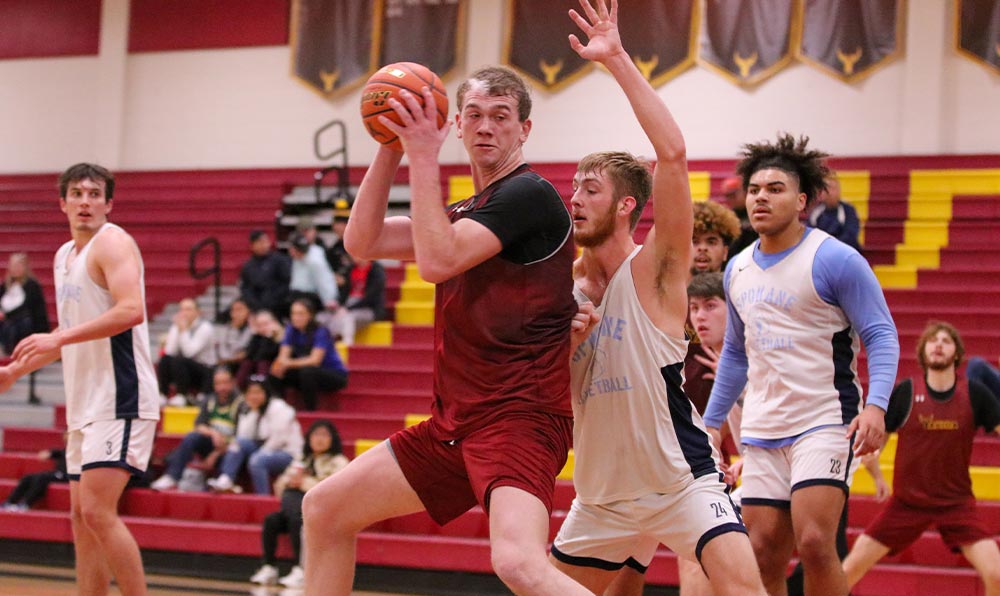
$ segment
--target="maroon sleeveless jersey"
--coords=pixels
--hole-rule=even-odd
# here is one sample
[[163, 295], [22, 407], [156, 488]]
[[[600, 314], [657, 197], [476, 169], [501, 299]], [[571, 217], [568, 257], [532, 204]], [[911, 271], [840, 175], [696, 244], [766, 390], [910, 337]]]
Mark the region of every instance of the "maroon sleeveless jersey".
[[974, 436], [977, 430], [967, 382], [964, 378], [958, 378], [951, 396], [945, 400], [934, 399], [926, 385], [926, 381], [915, 381], [912, 411], [907, 421], [899, 430], [893, 481], [894, 496], [901, 502], [914, 507], [941, 507], [965, 503], [973, 496], [969, 471]]
[[465, 201], [452, 205], [448, 213], [452, 222], [469, 217], [491, 229], [504, 244], [501, 253], [435, 287], [434, 401], [432, 406], [433, 422], [441, 439], [459, 439], [501, 417], [527, 411], [572, 416], [569, 379], [569, 333], [571, 320], [578, 308], [572, 294], [572, 267], [574, 256], [571, 217], [554, 187], [525, 165]]

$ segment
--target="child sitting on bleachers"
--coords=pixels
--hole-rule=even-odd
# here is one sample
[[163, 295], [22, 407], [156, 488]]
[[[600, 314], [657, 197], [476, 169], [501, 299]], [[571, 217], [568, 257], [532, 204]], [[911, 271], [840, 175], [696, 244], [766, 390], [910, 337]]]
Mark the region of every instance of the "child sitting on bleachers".
[[245, 356], [238, 368], [236, 375], [236, 381], [241, 390], [245, 389], [251, 375], [267, 375], [273, 362], [277, 356], [284, 333], [284, 329], [271, 312], [266, 310], [262, 310], [255, 313], [250, 320], [253, 333], [247, 346]]
[[248, 345], [253, 333], [250, 323], [251, 312], [244, 298], [238, 298], [231, 303], [228, 312], [228, 321], [221, 325], [217, 324], [215, 331], [215, 345], [218, 364], [227, 366], [234, 374], [246, 357]]
[[[302, 500], [306, 492], [322, 480], [347, 466], [348, 459], [342, 452], [342, 444], [338, 431], [329, 421], [319, 420], [313, 423], [306, 435], [301, 458], [290, 464], [274, 484], [274, 492], [281, 500], [280, 510], [270, 514], [264, 520], [262, 531], [263, 565], [251, 578], [253, 583], [272, 584], [277, 580], [286, 587], [297, 588], [302, 586], [304, 577], [301, 561]], [[278, 536], [286, 531], [289, 535], [295, 563], [290, 573], [279, 580], [276, 555]]]
[[31, 505], [46, 495], [49, 484], [53, 482], [63, 483], [68, 482], [65, 454], [65, 449], [51, 449], [38, 452], [38, 458], [52, 460], [55, 464], [55, 469], [47, 471], [34, 473], [23, 476], [0, 508], [4, 511], [22, 512], [30, 509]]

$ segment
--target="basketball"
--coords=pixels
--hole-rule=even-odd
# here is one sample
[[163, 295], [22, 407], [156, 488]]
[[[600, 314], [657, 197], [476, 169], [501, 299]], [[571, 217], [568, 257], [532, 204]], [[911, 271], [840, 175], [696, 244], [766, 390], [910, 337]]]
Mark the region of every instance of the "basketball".
[[422, 106], [425, 101], [420, 89], [425, 86], [431, 89], [436, 102], [439, 128], [445, 123], [448, 111], [448, 102], [447, 93], [439, 77], [431, 70], [420, 64], [409, 62], [399, 62], [383, 66], [368, 79], [361, 96], [361, 115], [367, 131], [378, 142], [396, 151], [402, 151], [402, 146], [398, 137], [378, 121], [378, 116], [384, 115], [396, 123], [400, 123], [399, 117], [389, 104], [388, 99], [394, 98], [400, 101], [399, 91], [405, 89], [411, 92]]

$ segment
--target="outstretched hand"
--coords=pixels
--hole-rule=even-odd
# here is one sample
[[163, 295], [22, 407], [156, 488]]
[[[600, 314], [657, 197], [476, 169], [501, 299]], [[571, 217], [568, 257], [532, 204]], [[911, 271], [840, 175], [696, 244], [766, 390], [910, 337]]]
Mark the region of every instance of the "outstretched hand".
[[616, 55], [624, 52], [618, 28], [618, 0], [611, 0], [610, 12], [605, 0], [598, 0], [596, 11], [591, 5], [589, 0], [578, 0], [586, 15], [586, 19], [573, 9], [569, 9], [569, 16], [589, 39], [585, 46], [574, 33], [569, 35], [569, 41], [571, 46], [582, 58], [597, 62], [603, 62]]

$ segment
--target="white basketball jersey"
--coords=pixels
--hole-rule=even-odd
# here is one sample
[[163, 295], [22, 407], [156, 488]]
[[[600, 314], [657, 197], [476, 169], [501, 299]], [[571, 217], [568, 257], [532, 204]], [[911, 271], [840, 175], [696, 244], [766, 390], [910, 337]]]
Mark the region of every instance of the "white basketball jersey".
[[[148, 327], [145, 318], [144, 271], [140, 254], [139, 258], [144, 318], [142, 323], [115, 336], [63, 346], [61, 350], [66, 398], [66, 416], [69, 430], [77, 430], [89, 423], [100, 420], [140, 418], [154, 420], [159, 419], [159, 400], [157, 382], [149, 351]], [[87, 261], [89, 250], [97, 236], [115, 225], [106, 222], [67, 267], [68, 259], [74, 249], [74, 241], [67, 242], [57, 251], [54, 263], [54, 276], [60, 329], [67, 329], [95, 319], [113, 307], [111, 294], [92, 280], [87, 270]]]
[[745, 326], [745, 347], [749, 366], [742, 421], [743, 438], [776, 439], [792, 437], [819, 426], [847, 424], [858, 412], [862, 389], [856, 373], [857, 356], [860, 346], [858, 335], [841, 309], [824, 301], [818, 294], [813, 279], [813, 264], [818, 248], [830, 236], [820, 230], [809, 229], [800, 244], [780, 261], [763, 270], [753, 259], [754, 244], [736, 257], [730, 272], [729, 299]]
[[601, 316], [600, 322], [571, 358], [575, 459], [574, 482], [578, 499], [585, 504], [601, 504], [622, 500], [632, 500], [651, 493], [672, 493], [681, 490], [697, 477], [718, 473], [716, 457], [701, 418], [683, 391], [683, 364], [687, 349], [687, 340], [667, 335], [652, 323], [641, 306], [631, 272], [631, 262], [641, 247], [637, 247], [618, 269], [609, 282], [602, 303], [596, 310]]

